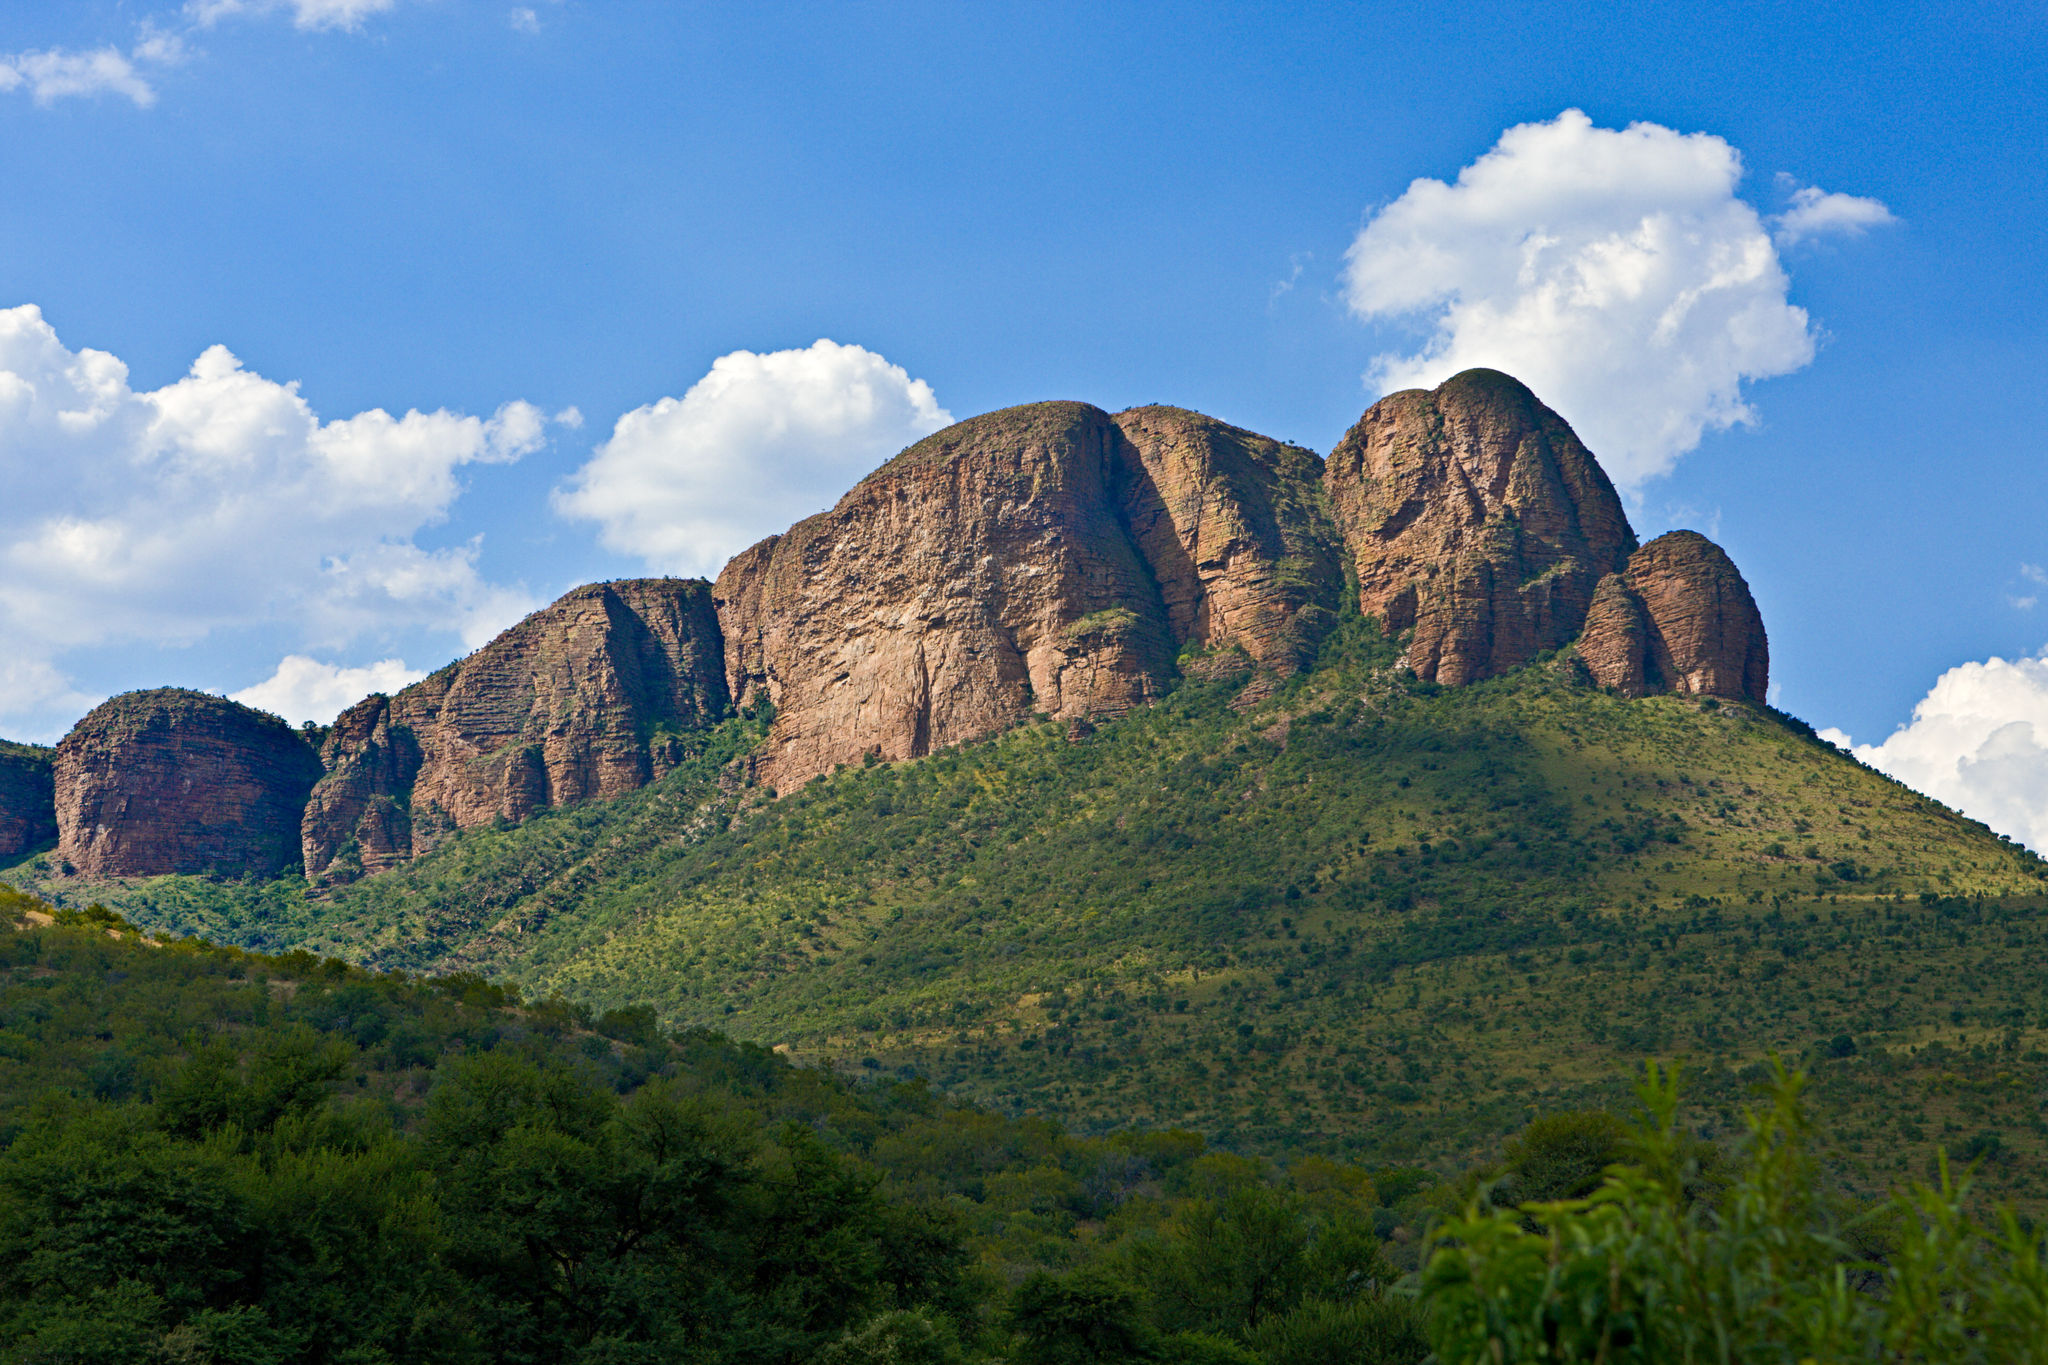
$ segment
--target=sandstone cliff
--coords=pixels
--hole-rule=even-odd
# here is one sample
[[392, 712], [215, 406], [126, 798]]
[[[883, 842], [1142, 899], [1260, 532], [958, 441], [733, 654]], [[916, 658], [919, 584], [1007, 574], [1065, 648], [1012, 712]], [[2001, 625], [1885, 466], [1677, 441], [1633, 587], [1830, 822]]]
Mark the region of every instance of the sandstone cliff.
[[217, 696], [170, 688], [119, 695], [92, 711], [58, 744], [53, 771], [59, 858], [87, 877], [109, 877], [191, 873], [272, 875], [289, 869], [298, 859], [300, 814], [319, 771], [318, 758], [305, 739], [280, 719]]
[[1748, 585], [1727, 555], [1715, 543], [1692, 531], [1676, 531], [1658, 538], [1632, 554], [1623, 572], [1602, 580], [1578, 650], [1597, 682], [1632, 696], [1658, 691], [1765, 702], [1768, 690], [1768, 641]]
[[1406, 661], [1422, 678], [1460, 685], [1497, 675], [1578, 637], [1600, 578], [1622, 567], [1636, 542], [1611, 482], [1569, 427], [1519, 382], [1495, 371], [1472, 370], [1453, 377], [1433, 391], [1409, 390], [1387, 396], [1366, 412], [1330, 456], [1324, 477], [1335, 516], [1355, 564], [1361, 609], [1394, 632], [1413, 630]]
[[1120, 434], [1108, 415], [1083, 403], [1046, 403], [992, 413], [955, 425], [918, 443], [861, 482], [832, 509], [739, 556], [721, 573], [714, 591], [741, 705], [765, 689], [776, 711], [763, 777], [781, 787], [869, 755], [896, 761], [997, 732], [1037, 711], [1060, 717], [1117, 714], [1160, 694], [1172, 665], [1172, 642], [1160, 593], [1117, 518], [1111, 488]]
[[0, 858], [16, 857], [54, 839], [56, 830], [51, 750], [39, 747], [0, 742]]
[[371, 697], [339, 718], [322, 751], [326, 773], [312, 794], [304, 820], [302, 854], [309, 877], [379, 870], [421, 852], [447, 830], [524, 817], [543, 807], [624, 793], [664, 774], [677, 762], [676, 735], [716, 722], [728, 708], [723, 651], [706, 582], [651, 578], [585, 586], [520, 622], [473, 655], [388, 698]]

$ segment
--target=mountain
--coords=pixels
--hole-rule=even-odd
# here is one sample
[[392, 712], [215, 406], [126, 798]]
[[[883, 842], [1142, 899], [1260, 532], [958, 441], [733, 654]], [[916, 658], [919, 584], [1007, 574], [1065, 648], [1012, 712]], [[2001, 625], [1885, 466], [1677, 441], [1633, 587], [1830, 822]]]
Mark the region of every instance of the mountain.
[[[1401, 664], [1423, 680], [1459, 685], [1496, 676], [1578, 640], [1598, 599], [1584, 655], [1596, 681], [1632, 696], [1664, 691], [1764, 701], [1769, 648], [1746, 583], [1717, 547], [1690, 532], [1639, 549], [1610, 482], [1567, 425], [1510, 376], [1480, 369], [1376, 403], [1325, 462], [1310, 453], [1178, 408], [1148, 407], [1113, 415], [1081, 403], [1041, 403], [971, 418], [921, 441], [859, 483], [837, 506], [737, 555], [716, 582], [641, 580], [581, 587], [461, 661], [390, 697], [368, 697], [318, 736], [316, 780], [278, 723], [232, 703], [163, 690], [131, 694], [96, 709], [65, 739], [46, 816], [34, 791], [16, 792], [27, 825], [56, 823], [62, 860], [89, 877], [279, 871], [274, 825], [297, 820], [303, 874], [326, 884], [385, 870], [431, 849], [451, 832], [639, 788], [675, 765], [677, 737], [764, 703], [775, 719], [747, 777], [786, 789], [846, 762], [906, 760], [997, 734], [1039, 714], [1084, 725], [1160, 699], [1180, 677], [1249, 671], [1248, 701], [1309, 664], [1344, 595], [1406, 643]], [[208, 760], [183, 809], [166, 778], [199, 752]], [[260, 810], [243, 846], [221, 824]]]
[[[1729, 1097], [1768, 1050], [1841, 1062], [1832, 1096], [1875, 1141], [1873, 1174], [1924, 1153], [1929, 1118], [2004, 1132], [2005, 1179], [2034, 1180], [2045, 1160], [1998, 1071], [2028, 1065], [2045, 1019], [2028, 964], [2044, 939], [2040, 860], [1860, 765], [1767, 706], [1768, 642], [1746, 583], [1717, 546], [1686, 531], [1639, 544], [1608, 481], [1565, 423], [1508, 376], [1479, 371], [1374, 405], [1328, 459], [1179, 409], [1040, 404], [970, 419], [904, 451], [826, 512], [737, 556], [713, 584], [668, 579], [581, 589], [415, 689], [362, 703], [319, 740], [324, 765], [300, 828], [315, 881], [61, 877], [46, 855], [11, 874], [70, 904], [98, 896], [145, 925], [416, 970], [472, 970], [604, 1007], [636, 1003], [857, 1071], [909, 1068], [991, 1103], [1097, 1127], [1186, 1124], [1245, 1148], [1339, 1147], [1382, 1160], [1478, 1152], [1543, 1107], [1596, 1100], [1643, 1053], [1690, 1053]], [[1930, 1093], [1926, 1075], [1982, 1078], [1984, 1091]]]

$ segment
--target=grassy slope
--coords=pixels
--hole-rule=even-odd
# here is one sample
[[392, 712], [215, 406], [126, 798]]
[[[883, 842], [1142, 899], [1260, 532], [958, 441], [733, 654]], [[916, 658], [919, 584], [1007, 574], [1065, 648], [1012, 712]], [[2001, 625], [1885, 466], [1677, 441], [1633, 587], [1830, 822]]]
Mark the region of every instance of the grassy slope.
[[293, 883], [237, 887], [172, 878], [110, 891], [136, 920], [270, 948], [304, 945], [394, 967], [471, 967], [603, 1005], [647, 1000], [675, 1022], [705, 1023], [847, 1065], [915, 1066], [973, 1097], [1094, 1126], [1187, 1124], [1245, 1147], [1342, 1147], [1377, 1160], [1466, 1158], [1543, 1109], [1599, 1097], [1643, 1053], [1688, 1053], [1704, 1064], [1703, 1099], [1728, 1111], [1742, 1070], [1771, 1048], [1798, 1054], [1847, 1034], [1857, 1055], [1821, 1067], [1821, 1095], [1842, 1107], [1872, 1181], [1919, 1162], [1924, 1142], [1998, 1130], [2015, 1187], [2048, 1183], [2025, 1082], [2048, 1007], [2034, 972], [2048, 926], [2036, 859], [1763, 713], [1669, 698], [1627, 702], [1574, 684], [1569, 669], [1541, 665], [1465, 690], [1419, 688], [1386, 670], [1389, 649], [1354, 621], [1313, 674], [1240, 717], [1227, 684], [1195, 684], [1074, 744], [1048, 723], [915, 763], [845, 771], [778, 802], [716, 781], [759, 728], [738, 720], [711, 736], [704, 756], [643, 793], [464, 836], [410, 867], [313, 903]]

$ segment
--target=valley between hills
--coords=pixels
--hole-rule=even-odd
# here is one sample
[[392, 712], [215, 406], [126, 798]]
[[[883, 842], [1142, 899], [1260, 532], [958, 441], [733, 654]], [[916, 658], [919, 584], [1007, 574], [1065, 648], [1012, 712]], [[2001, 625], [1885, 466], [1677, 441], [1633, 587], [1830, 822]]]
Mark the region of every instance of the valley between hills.
[[[1716, 546], [1686, 532], [1639, 546], [1604, 473], [1558, 418], [1506, 376], [1476, 372], [1378, 404], [1328, 460], [1182, 411], [1047, 404], [971, 420], [913, 447], [826, 512], [738, 557], [715, 584], [657, 579], [580, 589], [463, 662], [309, 733], [198, 693], [131, 693], [89, 716], [55, 753], [9, 749], [10, 882], [64, 907], [100, 902], [145, 929], [421, 973], [469, 972], [598, 1012], [648, 1004], [667, 1025], [706, 1027], [856, 1076], [925, 1077], [954, 1095], [1091, 1132], [1187, 1127], [1232, 1150], [1456, 1169], [1484, 1159], [1541, 1111], [1618, 1106], [1642, 1057], [1685, 1057], [1700, 1132], [1724, 1137], [1772, 1053], [1810, 1069], [1846, 1187], [1869, 1194], [1926, 1173], [1936, 1145], [1980, 1159], [1984, 1188], [2037, 1206], [2048, 1193], [2048, 990], [2048, 867], [2025, 849], [1865, 768], [1767, 705], [1768, 648], [1746, 584]], [[168, 774], [212, 774], [214, 805], [172, 800]]]

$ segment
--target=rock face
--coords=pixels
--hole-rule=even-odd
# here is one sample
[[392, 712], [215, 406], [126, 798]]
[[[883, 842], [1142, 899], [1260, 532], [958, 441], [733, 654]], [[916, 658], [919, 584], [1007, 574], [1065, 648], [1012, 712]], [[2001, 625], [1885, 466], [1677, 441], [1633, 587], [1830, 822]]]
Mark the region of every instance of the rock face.
[[87, 877], [110, 877], [194, 873], [274, 875], [297, 863], [299, 817], [319, 770], [319, 760], [304, 738], [280, 719], [217, 696], [180, 689], [160, 689], [117, 696], [86, 715], [58, 746], [53, 770], [59, 857]]
[[723, 652], [707, 584], [701, 580], [648, 579], [585, 586], [512, 627], [478, 652], [389, 698], [370, 697], [340, 717], [321, 752], [326, 773], [312, 793], [303, 824], [302, 860], [309, 876], [344, 876], [382, 869], [423, 851], [448, 830], [525, 817], [540, 808], [628, 792], [667, 772], [678, 760], [678, 735], [716, 722], [728, 708]]
[[1624, 572], [1602, 581], [1578, 651], [1597, 682], [1632, 696], [1658, 691], [1765, 702], [1768, 689], [1768, 644], [1762, 621], [1747, 583], [1723, 550], [1696, 532], [1676, 531], [1657, 538], [1631, 555]]
[[1321, 496], [1322, 461], [1313, 452], [1266, 438], [1184, 409], [1151, 405], [1119, 413], [1112, 419], [1123, 436], [1114, 473], [1124, 523], [1157, 582], [1175, 645], [1242, 649], [1252, 662], [1284, 676], [1306, 665], [1318, 640], [1335, 624], [1341, 572], [1338, 535]]
[[1651, 626], [1642, 602], [1619, 572], [1600, 579], [1576, 650], [1597, 683], [1632, 698], [1644, 696], [1654, 688], [1651, 679]]
[[741, 705], [765, 691], [776, 711], [764, 778], [783, 788], [868, 755], [896, 761], [999, 732], [1036, 712], [1070, 720], [1120, 714], [1163, 693], [1181, 646], [1242, 649], [1253, 663], [1291, 673], [1335, 618], [1337, 547], [1319, 495], [1315, 455], [1186, 411], [1152, 406], [1112, 416], [1082, 403], [1045, 403], [987, 414], [928, 437], [862, 482], [834, 508], [752, 548], [729, 563], [713, 591], [727, 644], [728, 684]]
[[1120, 433], [1106, 413], [1082, 403], [1046, 403], [992, 413], [953, 426], [916, 444], [859, 484], [832, 509], [735, 558], [714, 586], [735, 701], [746, 705], [764, 688], [776, 711], [763, 777], [783, 788], [869, 754], [896, 761], [1006, 729], [1037, 711], [1064, 718], [1120, 713], [1161, 693], [1172, 664], [1172, 644], [1161, 595], [1116, 515], [1112, 484]]
[[0, 742], [0, 858], [17, 857], [50, 841], [56, 835], [53, 777], [53, 755], [50, 749]]
[[1365, 413], [1330, 456], [1324, 478], [1335, 516], [1355, 565], [1362, 609], [1393, 633], [1413, 629], [1406, 661], [1422, 678], [1457, 685], [1495, 676], [1578, 637], [1600, 579], [1622, 567], [1636, 542], [1611, 482], [1568, 426], [1518, 381], [1492, 370], [1471, 370], [1453, 377], [1433, 391], [1411, 390], [1388, 395]]

